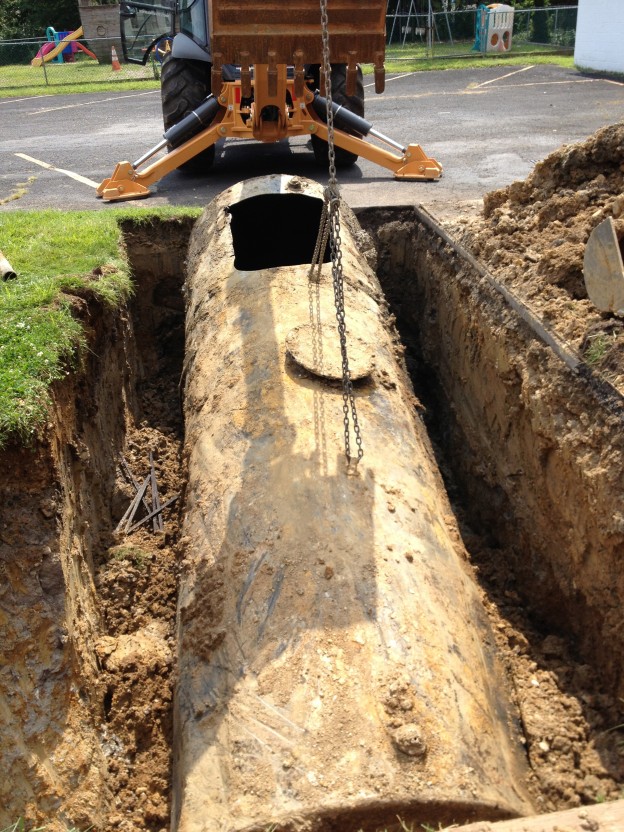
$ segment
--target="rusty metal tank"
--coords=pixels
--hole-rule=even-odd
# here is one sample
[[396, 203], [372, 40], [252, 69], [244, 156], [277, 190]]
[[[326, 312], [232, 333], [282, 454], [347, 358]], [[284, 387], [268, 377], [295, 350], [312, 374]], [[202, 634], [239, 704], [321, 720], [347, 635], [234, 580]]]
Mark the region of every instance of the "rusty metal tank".
[[179, 673], [176, 698], [173, 829], [177, 832], [276, 830], [390, 830], [404, 823], [433, 825], [522, 815], [531, 811], [525, 788], [525, 767], [514, 711], [485, 614], [403, 364], [401, 349], [378, 283], [365, 258], [366, 241], [346, 207], [341, 214], [347, 331], [364, 456], [355, 470], [345, 462], [343, 408], [330, 262], [324, 264], [318, 281], [308, 279], [322, 205], [321, 186], [299, 178], [278, 175], [240, 183], [220, 195], [205, 210], [192, 235], [186, 286], [187, 334], [184, 394], [188, 469], [178, 621]]

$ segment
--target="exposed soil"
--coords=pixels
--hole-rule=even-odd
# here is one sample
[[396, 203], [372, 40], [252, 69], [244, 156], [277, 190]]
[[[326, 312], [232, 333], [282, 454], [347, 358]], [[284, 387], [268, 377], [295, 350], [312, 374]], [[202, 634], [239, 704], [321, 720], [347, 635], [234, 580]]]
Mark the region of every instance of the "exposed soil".
[[[51, 832], [69, 827], [160, 832], [169, 830], [175, 611], [177, 593], [179, 501], [166, 511], [164, 533], [155, 533], [149, 523], [126, 539], [113, 532], [134, 493], [119, 467], [123, 454], [138, 481], [147, 474], [152, 450], [162, 501], [184, 490], [179, 390], [183, 348], [183, 264], [190, 225], [162, 224], [157, 229], [126, 226], [125, 237], [140, 288], [130, 313], [113, 320], [90, 299], [75, 302], [90, 332], [92, 352], [83, 376], [71, 377], [55, 391], [55, 408], [47, 428], [30, 449], [13, 448], [2, 456], [0, 487], [0, 614], [3, 660], [0, 670], [0, 769], [0, 829], [21, 815], [31, 822], [51, 822]], [[624, 786], [623, 579], [624, 522], [619, 505], [624, 455], [620, 416], [604, 407], [590, 380], [569, 374], [440, 239], [429, 238], [412, 213], [387, 210], [359, 214], [378, 246], [380, 278], [408, 349], [408, 362], [457, 517], [520, 711], [536, 809], [546, 811], [620, 797]], [[614, 386], [624, 391], [624, 332], [620, 319], [597, 312], [587, 298], [582, 275], [583, 248], [593, 228], [609, 214], [624, 234], [624, 125], [616, 125], [544, 159], [527, 180], [486, 196], [483, 216], [456, 224], [455, 232], [474, 254]], [[453, 354], [447, 376], [441, 361]]]
[[380, 256], [379, 273], [399, 325], [414, 380], [462, 530], [520, 705], [536, 804], [542, 812], [623, 796], [624, 778], [622, 644], [608, 623], [622, 603], [620, 594], [622, 457], [622, 402], [617, 393], [606, 397], [595, 375], [622, 389], [624, 378], [624, 328], [617, 316], [599, 313], [587, 298], [582, 272], [585, 244], [593, 228], [607, 216], [613, 216], [618, 234], [624, 233], [624, 124], [599, 131], [582, 144], [560, 149], [541, 162], [527, 180], [485, 196], [483, 214], [472, 219], [461, 218], [451, 227], [458, 239], [553, 331], [586, 361], [584, 383], [562, 366], [492, 292], [490, 285], [438, 237], [428, 232], [411, 210], [394, 215], [362, 212], [360, 219], [376, 238]]
[[602, 129], [582, 143], [563, 147], [538, 164], [527, 179], [486, 195], [482, 216], [468, 223], [463, 238], [464, 244], [504, 282], [534, 309], [540, 318], [582, 355], [592, 367], [618, 388], [624, 391], [624, 321], [611, 314], [601, 314], [588, 299], [583, 273], [585, 246], [593, 229], [607, 217], [613, 217], [618, 239], [624, 239], [624, 122]]
[[604, 692], [596, 669], [579, 658], [573, 641], [543, 625], [535, 611], [528, 609], [517, 589], [517, 576], [504, 549], [491, 544], [467, 524], [462, 527], [464, 538], [470, 547], [472, 559], [484, 593], [484, 600], [494, 626], [499, 649], [506, 662], [520, 709], [527, 753], [532, 773], [531, 788], [537, 810], [543, 812], [621, 798], [624, 794], [624, 734], [617, 729], [622, 723], [622, 702]]
[[[562, 597], [562, 583], [574, 567], [580, 584], [584, 575], [574, 556], [574, 543], [560, 529], [570, 526], [570, 513], [576, 513], [584, 534], [589, 534], [587, 515], [599, 506], [576, 503], [570, 492], [578, 471], [552, 460], [545, 471], [542, 466], [542, 444], [551, 447], [557, 434], [565, 448], [565, 434], [579, 431], [561, 430], [568, 400], [578, 399], [577, 382], [548, 358], [535, 362], [537, 348], [507, 312], [501, 321], [501, 305], [479, 285], [479, 276], [466, 269], [441, 241], [426, 233], [409, 211], [402, 217], [360, 215], [360, 220], [375, 234], [379, 246], [381, 282], [397, 318], [414, 384], [470, 558], [520, 710], [526, 750], [532, 772], [530, 786], [537, 811], [550, 811], [622, 797], [624, 785], [624, 710], [617, 691], [622, 648], [610, 640], [607, 652], [618, 654], [608, 669], [604, 649], [595, 651], [578, 636], [584, 623], [595, 639], [604, 643], [604, 612], [612, 602], [604, 590], [605, 576], [592, 569], [600, 609], [588, 611], [580, 593], [576, 600]], [[611, 437], [621, 434], [621, 422], [601, 414], [600, 402], [592, 401], [597, 433], [585, 430], [585, 448], [576, 448], [589, 477], [597, 462], [588, 463], [588, 448], [609, 450]], [[534, 413], [523, 414], [521, 395], [543, 407], [553, 421], [550, 435]], [[620, 487], [607, 492], [603, 483], [601, 504], [608, 518], [618, 508]], [[621, 476], [618, 460], [598, 451], [597, 455], [618, 484]], [[610, 557], [604, 545], [605, 569], [617, 576], [621, 539]], [[531, 389], [522, 389], [522, 376], [531, 378]], [[562, 502], [554, 509], [550, 500], [560, 492]], [[534, 473], [530, 457], [534, 452], [539, 460]]]
[[[163, 512], [163, 531], [156, 531], [151, 520], [129, 536], [122, 530], [112, 535], [111, 544], [99, 552], [95, 560], [95, 583], [102, 620], [102, 634], [95, 644], [102, 669], [103, 713], [106, 726], [108, 781], [116, 798], [99, 827], [112, 830], [164, 832], [170, 827], [171, 750], [173, 723], [173, 692], [178, 563], [176, 544], [181, 503], [179, 499]], [[179, 385], [183, 353], [183, 324], [181, 294], [182, 270], [187, 224], [171, 225], [161, 231], [165, 243], [153, 244], [151, 227], [138, 232], [128, 223], [125, 237], [140, 292], [134, 307], [134, 330], [139, 356], [138, 405], [130, 416], [125, 440], [118, 453], [115, 485], [110, 506], [112, 525], [121, 519], [137, 492], [128, 480], [127, 469], [140, 484], [150, 470], [149, 457], [152, 453], [161, 503], [181, 493], [185, 481], [181, 453], [183, 430]], [[142, 506], [134, 518], [135, 522], [148, 513]]]
[[3, 662], [0, 674], [0, 730], [1, 734], [0, 829], [22, 817], [53, 832], [77, 829], [169, 830], [172, 714], [173, 638], [177, 590], [177, 557], [175, 548], [180, 500], [164, 511], [164, 532], [154, 533], [150, 523], [128, 536], [114, 531], [135, 493], [120, 468], [123, 459], [140, 482], [149, 471], [149, 452], [153, 453], [157, 484], [162, 503], [181, 491], [184, 476], [180, 456], [182, 425], [179, 389], [183, 348], [182, 281], [186, 234], [184, 224], [173, 223], [160, 231], [159, 245], [152, 244], [153, 227], [142, 228], [136, 248], [135, 274], [141, 287], [131, 313], [107, 310], [91, 297], [75, 298], [74, 309], [85, 325], [90, 344], [84, 368], [56, 387], [50, 422], [29, 447], [8, 449], [0, 458], [0, 562], [3, 576], [0, 605]]
[[[483, 215], [469, 224], [461, 241], [507, 286], [534, 310], [542, 321], [584, 358], [591, 369], [624, 393], [624, 321], [611, 314], [598, 312], [589, 301], [583, 278], [584, 247], [593, 229], [608, 216], [613, 216], [619, 239], [624, 236], [624, 123], [605, 128], [581, 144], [561, 148], [538, 164], [528, 179], [485, 196]], [[621, 685], [613, 685], [613, 674], [599, 664], [604, 645], [593, 654], [579, 637], [578, 626], [568, 620], [575, 613], [562, 609], [558, 627], [556, 612], [527, 608], [527, 590], [517, 592], [518, 571], [504, 551], [479, 537], [471, 551], [485, 584], [491, 611], [502, 618], [497, 626], [502, 649], [508, 656], [521, 707], [529, 757], [539, 785], [538, 804], [547, 809], [621, 797], [624, 780], [624, 745], [621, 730], [624, 701], [618, 696], [609, 696], [605, 690], [621, 692]], [[563, 432], [585, 431], [585, 439], [573, 438], [575, 445], [584, 445], [585, 471], [589, 479], [597, 457], [606, 465], [618, 467], [618, 458], [608, 453], [610, 435], [621, 433], [621, 422], [613, 421], [606, 431], [599, 405], [561, 428]], [[610, 511], [617, 524], [620, 489], [614, 479]], [[601, 590], [596, 623], [610, 604], [612, 592]], [[574, 491], [568, 481], [556, 498], [574, 503]], [[622, 554], [622, 538], [618, 535], [614, 554], [618, 561]], [[608, 564], [608, 545], [604, 543], [596, 549]], [[597, 584], [601, 584], [598, 562], [592, 573]], [[545, 477], [556, 476], [554, 468], [545, 468]], [[546, 376], [540, 386], [544, 395], [549, 382]], [[557, 394], [575, 396], [565, 388]], [[619, 569], [610, 575], [617, 583]], [[555, 608], [559, 600], [555, 594], [551, 602]], [[575, 511], [584, 511], [579, 500]], [[610, 648], [619, 655], [619, 645]]]
[[[175, 652], [174, 631], [177, 590], [176, 552], [172, 546], [177, 530], [176, 507], [166, 512], [165, 533], [156, 533], [151, 529], [140, 530], [102, 551], [96, 563], [95, 583], [103, 627], [95, 646], [102, 670], [103, 709], [107, 735], [106, 752], [110, 786], [115, 795], [114, 807], [110, 811], [106, 828], [160, 832], [169, 829], [170, 748], [172, 737], [172, 675]], [[156, 428], [139, 426], [128, 435], [127, 462], [140, 481], [149, 471], [147, 460], [150, 449], [154, 453], [157, 482], [163, 502], [181, 489], [179, 436], [175, 430], [165, 434]], [[129, 505], [135, 494], [124, 478], [117, 481], [116, 500], [125, 497], [125, 506]]]

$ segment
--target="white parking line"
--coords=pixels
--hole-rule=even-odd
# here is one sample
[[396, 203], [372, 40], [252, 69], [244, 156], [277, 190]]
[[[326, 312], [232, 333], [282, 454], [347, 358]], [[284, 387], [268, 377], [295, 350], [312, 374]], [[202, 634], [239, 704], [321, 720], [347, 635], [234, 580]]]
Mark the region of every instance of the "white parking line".
[[[411, 71], [403, 74], [394, 76], [390, 78], [386, 77], [386, 82], [388, 82], [415, 75], [416, 73], [415, 71]], [[366, 88], [374, 86], [374, 82], [363, 85]]]
[[55, 111], [81, 107], [87, 107], [118, 100], [122, 100], [149, 95], [160, 94], [160, 90], [150, 90], [150, 91], [114, 97], [92, 101], [83, 102], [55, 107], [44, 108], [30, 112], [28, 115], [37, 115]]
[[0, 105], [17, 103], [25, 101], [29, 101], [42, 98], [53, 98], [54, 96], [47, 94], [44, 94], [36, 96], [29, 96], [21, 98], [17, 98], [3, 99], [0, 100]]
[[63, 169], [21, 153], [15, 153], [16, 156], [30, 162], [38, 165], [46, 169], [63, 174], [77, 181], [94, 188], [99, 187], [99, 183], [93, 181], [74, 172]]
[[480, 84], [476, 85], [476, 88], [482, 87], [496, 82], [528, 70], [534, 68], [535, 65], [531, 65], [517, 70], [498, 77], [484, 82]]
[[501, 91], [511, 88], [541, 86], [574, 84], [597, 83], [604, 81], [606, 79], [598, 78], [587, 78], [583, 79], [572, 79], [557, 81], [539, 81], [505, 85], [500, 88]]

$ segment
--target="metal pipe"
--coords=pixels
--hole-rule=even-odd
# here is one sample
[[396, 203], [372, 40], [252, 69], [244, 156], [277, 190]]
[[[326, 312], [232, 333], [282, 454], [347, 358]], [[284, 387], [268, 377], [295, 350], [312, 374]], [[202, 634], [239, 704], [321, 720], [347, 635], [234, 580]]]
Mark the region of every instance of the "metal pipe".
[[0, 276], [4, 280], [16, 279], [17, 275], [13, 268], [2, 252], [0, 250]]
[[166, 131], [161, 141], [131, 165], [136, 169], [155, 154], [169, 146], [178, 147], [198, 133], [213, 121], [221, 106], [216, 98], [210, 95], [194, 110]]
[[[373, 128], [372, 124], [360, 116], [348, 110], [343, 105], [333, 102], [332, 107], [335, 126], [346, 131], [358, 136], [365, 137], [371, 135], [404, 153], [407, 148]], [[313, 102], [313, 107], [318, 116], [326, 123], [327, 121], [327, 99], [316, 93]]]
[[185, 448], [188, 465], [182, 544], [184, 548], [178, 610], [178, 673], [174, 725], [173, 832], [360, 829], [397, 828], [397, 815], [407, 824], [444, 824], [529, 814], [524, 753], [510, 726], [517, 724], [478, 589], [465, 566], [465, 554], [405, 370], [397, 358], [396, 340], [377, 280], [360, 254], [356, 225], [346, 208], [340, 211], [349, 361], [366, 455], [355, 472], [345, 467], [341, 367], [330, 263], [323, 265], [318, 283], [308, 277], [317, 232], [309, 208], [321, 219], [323, 187], [298, 177], [273, 176], [240, 183], [217, 197], [197, 222], [190, 244], [186, 287]]
[[[334, 119], [334, 124], [337, 128], [345, 130], [359, 136], [364, 137], [368, 134], [372, 127], [372, 124], [362, 117], [350, 111], [340, 104], [336, 102], [332, 102], [332, 108]], [[327, 124], [327, 99], [316, 92], [313, 100], [312, 105], [318, 116]]]
[[177, 147], [198, 133], [204, 128], [209, 126], [216, 116], [221, 107], [218, 100], [211, 94], [200, 103], [193, 111], [188, 114], [180, 121], [171, 127], [165, 132], [164, 137], [172, 147]]
[[136, 161], [132, 163], [132, 167], [136, 169], [149, 159], [154, 156], [158, 152], [166, 148], [168, 143], [166, 137], [156, 145], [148, 151]]
[[381, 133], [375, 129], [371, 127], [369, 134], [397, 149], [402, 153], [406, 153], [407, 147], [397, 142]]

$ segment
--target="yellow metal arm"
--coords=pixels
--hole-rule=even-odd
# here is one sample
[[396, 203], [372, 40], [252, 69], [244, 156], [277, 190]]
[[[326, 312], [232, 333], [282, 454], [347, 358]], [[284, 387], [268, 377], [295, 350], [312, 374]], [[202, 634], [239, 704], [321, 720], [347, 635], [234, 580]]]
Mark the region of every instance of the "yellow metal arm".
[[[443, 168], [437, 161], [427, 156], [419, 144], [409, 144], [402, 155], [395, 154], [385, 149], [359, 138], [350, 135], [340, 130], [334, 129], [334, 141], [336, 145], [371, 161], [392, 171], [396, 179], [417, 180], [436, 180], [440, 178]], [[326, 124], [320, 121], [315, 124], [314, 133], [327, 142], [328, 129]]]
[[[291, 136], [316, 135], [327, 142], [328, 128], [313, 108], [314, 94], [306, 88], [303, 98], [295, 96], [295, 81], [286, 77], [286, 66], [277, 66], [277, 96], [270, 90], [264, 76], [268, 69], [267, 65], [256, 65], [256, 78], [252, 83], [255, 89], [255, 102], [249, 106], [241, 106], [241, 81], [223, 83], [217, 102], [222, 106], [210, 126], [140, 171], [141, 163], [120, 162], [112, 176], [104, 180], [97, 189], [97, 196], [107, 201], [125, 200], [149, 196], [150, 186], [221, 139], [236, 137], [253, 138], [265, 142], [274, 142]], [[410, 144], [399, 153], [395, 153], [335, 128], [334, 139], [336, 145], [392, 171], [396, 179], [419, 180], [436, 180], [442, 175], [442, 166], [435, 160], [427, 156], [418, 144]], [[266, 109], [277, 110], [277, 118], [264, 116]]]

